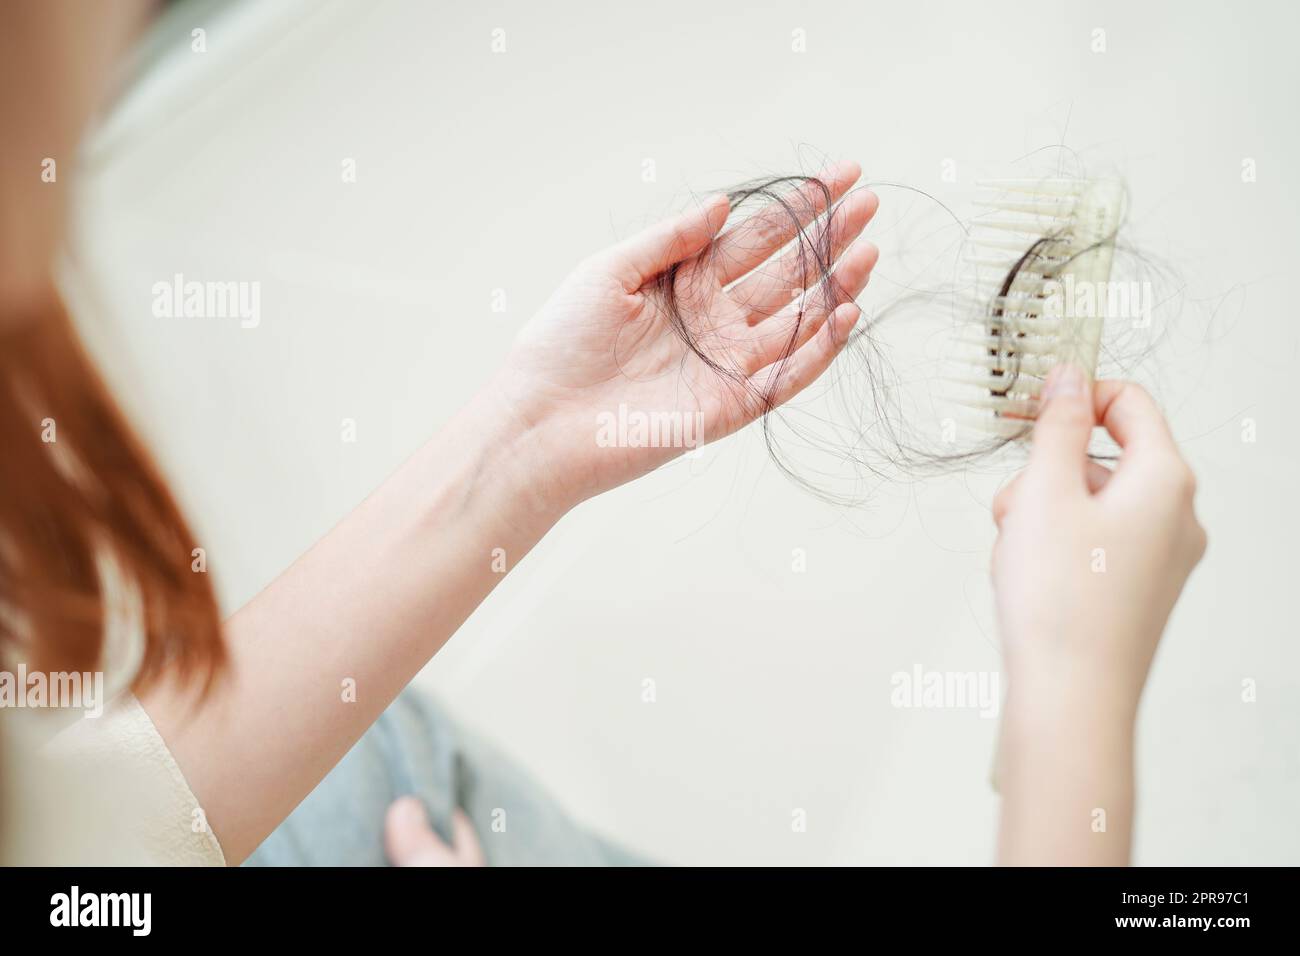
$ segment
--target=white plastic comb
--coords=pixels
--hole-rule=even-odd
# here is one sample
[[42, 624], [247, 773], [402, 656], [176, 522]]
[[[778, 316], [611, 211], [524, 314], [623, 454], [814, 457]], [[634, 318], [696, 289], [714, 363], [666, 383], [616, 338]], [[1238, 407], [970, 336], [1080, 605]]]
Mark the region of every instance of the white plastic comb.
[[992, 214], [973, 220], [966, 260], [979, 270], [973, 322], [958, 334], [953, 361], [960, 368], [944, 378], [960, 389], [952, 400], [965, 411], [963, 418], [984, 432], [1007, 438], [1024, 436], [1037, 414], [1042, 384], [1051, 368], [1066, 361], [1080, 366], [1089, 378], [1094, 377], [1109, 298], [1107, 292], [1116, 235], [1123, 215], [1125, 194], [1122, 184], [1113, 180], [1029, 179], [978, 182], [990, 197], [975, 203]]

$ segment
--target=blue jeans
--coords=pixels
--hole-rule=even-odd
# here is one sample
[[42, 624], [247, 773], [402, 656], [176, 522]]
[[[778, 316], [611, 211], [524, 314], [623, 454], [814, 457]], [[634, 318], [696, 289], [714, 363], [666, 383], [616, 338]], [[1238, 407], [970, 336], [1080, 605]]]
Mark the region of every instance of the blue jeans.
[[542, 788], [488, 745], [459, 729], [427, 696], [410, 689], [401, 695], [326, 777], [244, 864], [252, 866], [379, 866], [387, 863], [383, 847], [384, 815], [396, 797], [412, 794], [423, 800], [433, 827], [445, 839], [449, 839], [452, 810], [460, 806], [472, 821], [489, 865], [636, 865], [643, 862], [576, 824]]

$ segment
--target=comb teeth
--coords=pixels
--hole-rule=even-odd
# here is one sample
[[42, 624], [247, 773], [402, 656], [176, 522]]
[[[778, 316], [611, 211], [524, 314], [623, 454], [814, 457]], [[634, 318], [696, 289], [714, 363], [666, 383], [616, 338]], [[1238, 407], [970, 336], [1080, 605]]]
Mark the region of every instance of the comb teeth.
[[976, 182], [977, 188], [1006, 192], [1028, 194], [1051, 197], [1056, 196], [1066, 196], [1077, 197], [1083, 194], [1090, 184], [1087, 180], [1060, 178], [1045, 178], [1043, 179], [1003, 179], [981, 180]]
[[962, 421], [979, 431], [998, 438], [1013, 439], [1026, 437], [1033, 424], [1032, 420], [1023, 420], [1008, 416], [1000, 416], [995, 412], [983, 412], [963, 411], [957, 417]]
[[[1027, 250], [1026, 244], [1022, 241], [1011, 239], [1004, 239], [987, 236], [977, 236], [968, 240], [968, 245], [979, 248], [1002, 251], [1014, 252], [1018, 257], [1025, 254]], [[1045, 250], [1050, 247], [1053, 253], [1068, 255], [1068, 243], [1061, 240], [1055, 240], [1043, 244], [1039, 250], [1039, 255], [1049, 255]]]
[[977, 200], [973, 203], [978, 207], [1055, 218], [1067, 218], [1072, 215], [1076, 202], [1075, 198], [1044, 198], [1040, 199], [1012, 200]]
[[992, 355], [987, 352], [978, 355], [971, 355], [957, 360], [966, 368], [981, 370], [987, 374], [981, 387], [987, 390], [1002, 390], [996, 383], [999, 376], [1027, 374], [1044, 379], [1056, 362], [1045, 361], [1043, 357], [1030, 355], [1018, 356], [1008, 354]]
[[[1003, 438], [1024, 437], [1037, 416], [1044, 379], [1053, 367], [1067, 361], [1080, 365], [1090, 378], [1094, 375], [1105, 314], [1077, 314], [1069, 293], [1078, 283], [1104, 283], [1109, 279], [1114, 239], [1123, 210], [1124, 191], [1115, 181], [1058, 179], [986, 180], [976, 184], [992, 193], [974, 204], [990, 214], [974, 218], [965, 261], [976, 269], [980, 284], [977, 313], [954, 339], [953, 371], [941, 379], [958, 390], [950, 399], [963, 411], [962, 418], [983, 432]], [[1024, 260], [1009, 285], [1006, 275]]]
[[1027, 355], [1052, 356], [1056, 354], [1057, 348], [1055, 339], [1051, 336], [1029, 335], [1003, 335], [992, 334], [984, 336], [964, 336], [957, 339], [959, 343], [987, 351], [991, 355], [998, 355], [1005, 352], [1008, 356], [1023, 356]]
[[1054, 232], [1056, 227], [1069, 226], [1071, 217], [1039, 216], [1034, 218], [1012, 218], [1004, 219], [984, 218], [973, 221], [972, 225], [980, 227], [1012, 232], [1039, 238]]
[[[1017, 374], [1004, 376], [1003, 380], [995, 380], [990, 377], [968, 372], [945, 375], [941, 380], [950, 385], [979, 389], [982, 394], [978, 396], [970, 396], [971, 400], [990, 398], [997, 398], [999, 394], [1018, 395], [1035, 399], [1039, 398], [1045, 382], [1043, 378], [1028, 374], [1022, 368]], [[1005, 381], [1005, 393], [993, 394], [990, 389], [992, 381]], [[981, 405], [964, 407], [986, 407]]]

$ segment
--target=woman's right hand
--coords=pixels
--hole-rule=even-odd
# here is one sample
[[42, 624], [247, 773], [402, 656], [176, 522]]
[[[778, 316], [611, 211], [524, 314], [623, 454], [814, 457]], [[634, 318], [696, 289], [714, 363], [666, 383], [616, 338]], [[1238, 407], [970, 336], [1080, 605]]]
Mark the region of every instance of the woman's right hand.
[[390, 805], [385, 818], [385, 851], [392, 865], [400, 867], [481, 867], [485, 865], [485, 858], [471, 822], [460, 807], [455, 809], [452, 820], [452, 842], [446, 843], [431, 826], [423, 805], [417, 797], [407, 795], [399, 798]]
[[[999, 859], [1007, 863], [1120, 864], [1128, 862], [1131, 842], [1133, 734], [1139, 698], [1166, 621], [1188, 577], [1204, 553], [1207, 538], [1193, 511], [1194, 480], [1153, 400], [1137, 385], [1105, 380], [1090, 388], [1078, 368], [1058, 367], [1044, 390], [1044, 405], [1034, 427], [1029, 465], [994, 501], [994, 517], [999, 529], [992, 569], [1008, 686], [997, 774], [1004, 799]], [[1088, 458], [1087, 446], [1095, 423], [1104, 426], [1123, 450], [1114, 471]]]
[[[1061, 367], [1054, 371], [1044, 392], [1045, 405], [1034, 427], [1029, 466], [994, 501], [994, 518], [1000, 531], [993, 555], [993, 576], [1005, 658], [1012, 678], [1094, 680], [1123, 693], [1122, 703], [1135, 707], [1160, 635], [1187, 578], [1205, 551], [1206, 537], [1193, 512], [1195, 482], [1152, 398], [1136, 384], [1101, 380], [1091, 391], [1077, 367]], [[1106, 428], [1123, 449], [1114, 471], [1087, 457], [1087, 445], [1095, 423]]]

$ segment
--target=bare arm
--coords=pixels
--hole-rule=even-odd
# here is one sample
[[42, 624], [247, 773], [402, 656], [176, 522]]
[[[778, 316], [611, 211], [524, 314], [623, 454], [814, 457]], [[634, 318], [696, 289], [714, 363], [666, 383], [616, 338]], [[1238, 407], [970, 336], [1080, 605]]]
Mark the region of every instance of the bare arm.
[[[1166, 622], [1188, 576], [1205, 551], [1206, 537], [1193, 512], [1194, 482], [1155, 403], [1137, 386], [1106, 380], [1090, 389], [1076, 370], [1057, 369], [1049, 380], [1046, 405], [1035, 427], [1030, 465], [997, 499], [994, 510], [1000, 531], [992, 568], [1009, 682], [998, 774], [1003, 798], [998, 859], [1006, 864], [1125, 865], [1130, 861], [1134, 802], [1134, 734], [1140, 696]], [[1114, 471], [1087, 459], [1087, 445], [1095, 422], [1106, 428], [1123, 449]]]
[[162, 688], [142, 701], [179, 763], [231, 863], [245, 858], [320, 780], [501, 579], [492, 569], [494, 548], [502, 548], [510, 566], [521, 560], [571, 503], [549, 498], [533, 479], [545, 471], [528, 429], [496, 405], [489, 390], [464, 409], [377, 491], [227, 623], [231, 668], [197, 707], [185, 696]]
[[[796, 263], [773, 257], [794, 235], [795, 227], [778, 218], [754, 217], [719, 235], [729, 212], [724, 197], [715, 197], [584, 262], [520, 334], [501, 374], [369, 499], [228, 623], [233, 667], [199, 704], [170, 688], [152, 692], [142, 701], [178, 762], [231, 863], [245, 858], [312, 789], [501, 579], [492, 569], [493, 549], [501, 548], [512, 568], [568, 509], [586, 498], [645, 474], [687, 448], [601, 440], [601, 417], [627, 412], [685, 418], [695, 440], [714, 441], [749, 423], [761, 409], [749, 393], [684, 347], [647, 283], [675, 261], [694, 296], [688, 316], [719, 345], [713, 360], [758, 383], [777, 383], [773, 398], [779, 404], [827, 369], [861, 313], [849, 301], [825, 301], [799, 312], [789, 290], [803, 276]], [[865, 285], [878, 252], [867, 242], [850, 245], [876, 210], [876, 196], [863, 190], [848, 197], [834, 210], [835, 288], [853, 298]], [[824, 173], [830, 201], [843, 197], [859, 175], [856, 164], [841, 164]], [[809, 187], [811, 217], [826, 191]], [[345, 680], [355, 681], [356, 702], [344, 700]]]

